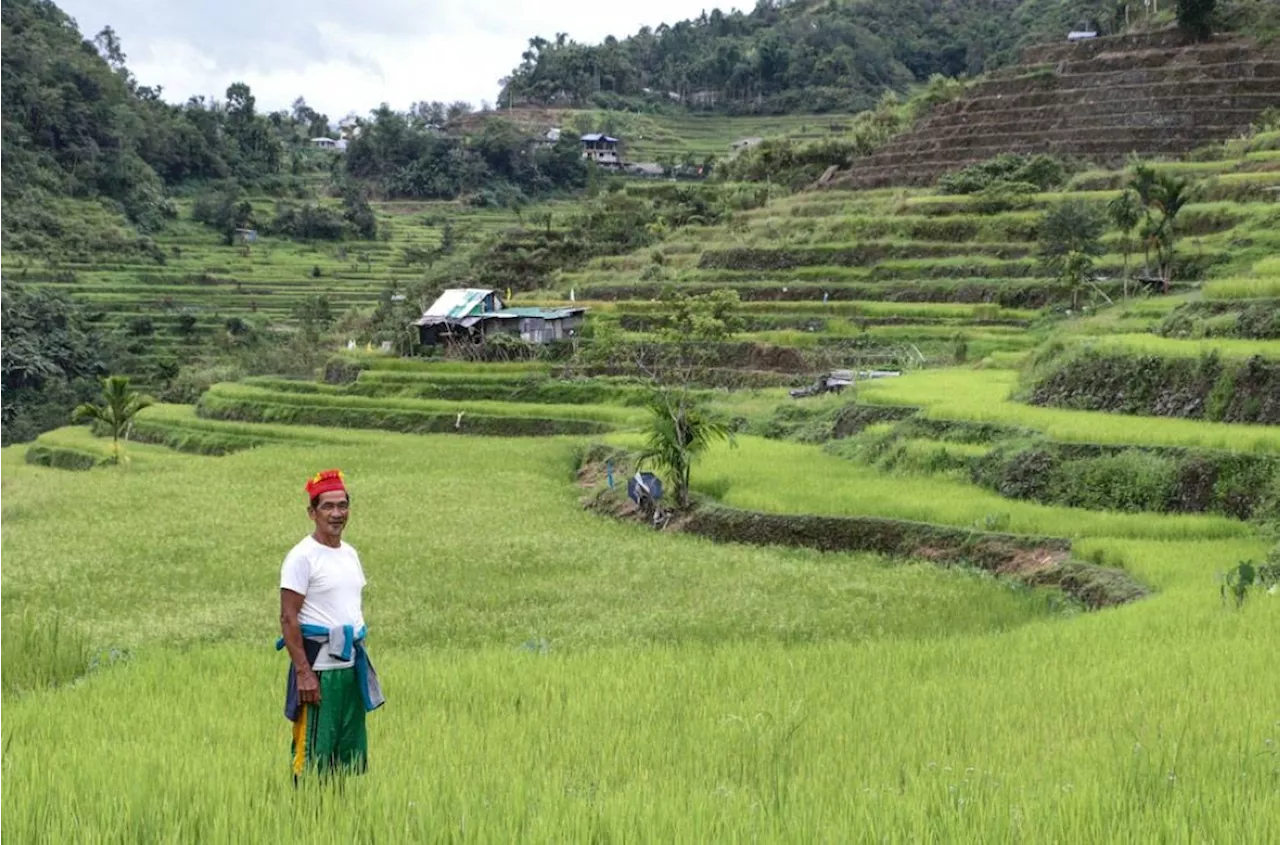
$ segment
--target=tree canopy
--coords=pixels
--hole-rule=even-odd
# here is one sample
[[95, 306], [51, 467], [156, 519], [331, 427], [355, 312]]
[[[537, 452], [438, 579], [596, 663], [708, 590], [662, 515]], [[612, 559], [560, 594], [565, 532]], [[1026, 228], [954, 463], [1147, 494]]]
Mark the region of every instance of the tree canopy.
[[453, 199], [464, 193], [480, 192], [479, 201], [491, 205], [517, 205], [523, 195], [536, 195], [560, 189], [576, 189], [586, 185], [587, 169], [578, 140], [566, 133], [555, 144], [539, 144], [515, 123], [498, 118], [486, 119], [477, 133], [467, 137], [443, 134], [432, 122], [420, 119], [413, 109], [407, 113], [397, 112], [384, 104], [362, 122], [360, 134], [350, 143], [346, 156], [347, 175], [372, 182], [387, 196], [433, 199]]
[[1018, 48], [1035, 41], [1060, 39], [1079, 21], [1091, 21], [1110, 32], [1124, 21], [1123, 7], [1112, 0], [798, 0], [760, 0], [750, 12], [704, 11], [698, 18], [647, 28], [621, 40], [610, 36], [597, 46], [575, 42], [565, 33], [531, 38], [518, 66], [504, 82], [499, 102], [626, 107], [676, 103], [728, 112], [764, 112], [858, 110], [871, 107], [885, 89], [899, 90], [937, 74], [953, 77], [975, 74], [1016, 60]]
[[104, 372], [102, 341], [81, 306], [59, 293], [40, 289], [28, 290], [21, 286], [6, 283], [0, 301], [0, 343], [3, 347], [3, 403], [0, 442], [5, 445], [30, 439], [43, 430], [65, 424], [72, 407], [97, 392], [97, 377]]

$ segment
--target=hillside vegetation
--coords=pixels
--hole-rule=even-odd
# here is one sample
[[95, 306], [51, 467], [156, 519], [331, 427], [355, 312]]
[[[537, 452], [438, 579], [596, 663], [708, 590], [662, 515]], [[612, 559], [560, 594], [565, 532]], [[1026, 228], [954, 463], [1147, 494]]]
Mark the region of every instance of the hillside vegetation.
[[[518, 66], [505, 81], [497, 102], [653, 111], [675, 106], [730, 114], [855, 111], [872, 107], [885, 89], [901, 91], [936, 74], [952, 77], [971, 76], [1013, 64], [1024, 46], [1061, 41], [1071, 29], [1086, 25], [1105, 35], [1172, 22], [1175, 2], [1153, 5], [1133, 0], [896, 0], [761, 0], [749, 11], [704, 10], [699, 17], [648, 28], [621, 39], [610, 36], [598, 45], [576, 43], [565, 33], [531, 38]], [[1269, 3], [1256, 0], [1224, 0], [1216, 4], [1209, 28], [1264, 33], [1280, 31], [1280, 13]]]

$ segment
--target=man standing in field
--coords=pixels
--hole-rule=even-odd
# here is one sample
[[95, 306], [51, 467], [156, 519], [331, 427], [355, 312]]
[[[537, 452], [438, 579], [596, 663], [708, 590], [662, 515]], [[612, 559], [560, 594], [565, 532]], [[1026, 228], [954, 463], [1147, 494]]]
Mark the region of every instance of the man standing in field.
[[350, 514], [350, 500], [341, 470], [327, 470], [316, 474], [305, 484], [309, 502], [307, 512], [315, 530], [288, 553], [282, 566], [280, 584], [282, 634], [276, 649], [286, 648], [291, 659], [287, 683], [285, 716], [293, 722], [292, 767], [295, 783], [307, 767], [361, 773], [367, 770], [366, 712], [384, 703], [376, 675], [364, 648], [365, 628], [362, 609], [362, 591], [366, 581], [357, 551], [341, 539]]

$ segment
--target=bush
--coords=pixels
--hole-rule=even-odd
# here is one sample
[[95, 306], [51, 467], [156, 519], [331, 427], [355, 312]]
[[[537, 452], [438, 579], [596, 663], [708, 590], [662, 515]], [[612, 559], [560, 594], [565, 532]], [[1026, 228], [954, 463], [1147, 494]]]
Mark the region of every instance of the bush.
[[1056, 470], [1051, 481], [1052, 499], [1055, 503], [1094, 510], [1143, 511], [1165, 511], [1174, 497], [1177, 474], [1177, 464], [1170, 459], [1139, 450], [1127, 450], [1116, 455], [1064, 462]]
[[342, 240], [348, 232], [347, 226], [342, 214], [335, 210], [312, 203], [305, 203], [300, 206], [278, 201], [274, 219], [265, 229], [265, 233], [305, 241], [320, 240], [337, 241]]
[[237, 228], [255, 226], [254, 209], [244, 196], [240, 186], [234, 182], [228, 182], [214, 190], [198, 195], [192, 207], [192, 219], [213, 228], [223, 235], [225, 243], [230, 244]]
[[[1029, 444], [1012, 441], [969, 463], [971, 481], [1005, 496], [1051, 504], [1100, 510], [1170, 512], [1214, 512], [1241, 519], [1256, 518], [1268, 519], [1280, 502], [1280, 461], [1271, 456], [1221, 452], [1203, 452], [1172, 448], [1127, 448], [1036, 441]], [[912, 436], [908, 427], [902, 427], [893, 436]]]
[[356, 382], [365, 365], [357, 360], [336, 356], [327, 360], [324, 365], [322, 378], [325, 384], [348, 384]]
[[1036, 187], [1030, 183], [997, 181], [986, 186], [975, 194], [971, 206], [979, 214], [998, 214], [1032, 206], [1032, 196], [1036, 191]]
[[157, 397], [163, 402], [181, 404], [194, 404], [213, 384], [237, 380], [243, 376], [243, 372], [239, 366], [228, 364], [218, 365], [193, 365], [182, 367], [174, 378], [163, 388], [157, 392]]
[[999, 468], [996, 474], [995, 489], [999, 494], [1010, 498], [1048, 501], [1052, 499], [1053, 480], [1058, 460], [1054, 453], [1046, 449], [1033, 449], [1018, 453], [1016, 460], [1011, 460], [999, 452], [994, 452], [984, 461], [996, 464]]
[[[1069, 170], [1060, 159], [1041, 154], [1030, 157], [1009, 153], [1004, 153], [982, 162], [971, 165], [959, 171], [943, 175], [937, 182], [940, 193], [954, 195], [979, 193], [999, 186], [1029, 186], [1031, 193], [1056, 190], [1065, 184]], [[1014, 193], [1027, 193], [1027, 187], [1020, 187]]]

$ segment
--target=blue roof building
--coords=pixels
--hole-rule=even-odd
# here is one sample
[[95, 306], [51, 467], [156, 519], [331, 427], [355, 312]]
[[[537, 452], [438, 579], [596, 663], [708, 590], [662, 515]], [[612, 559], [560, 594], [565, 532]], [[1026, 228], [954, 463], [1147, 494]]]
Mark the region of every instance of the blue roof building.
[[607, 167], [617, 167], [622, 163], [618, 153], [619, 139], [600, 133], [588, 133], [580, 137], [584, 150], [584, 157], [600, 165]]

